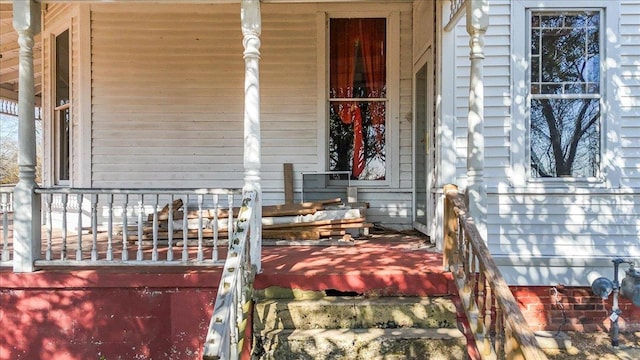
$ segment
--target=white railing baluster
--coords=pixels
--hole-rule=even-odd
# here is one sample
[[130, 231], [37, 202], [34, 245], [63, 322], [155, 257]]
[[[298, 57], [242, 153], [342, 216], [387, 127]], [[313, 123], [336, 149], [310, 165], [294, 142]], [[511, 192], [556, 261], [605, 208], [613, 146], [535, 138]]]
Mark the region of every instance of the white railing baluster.
[[62, 197], [62, 239], [61, 260], [67, 260], [67, 212], [68, 194], [64, 193]]
[[218, 261], [218, 250], [219, 230], [219, 226], [218, 222], [219, 218], [218, 211], [219, 213], [219, 195], [214, 193], [213, 198], [213, 221], [212, 226], [213, 236], [212, 261]]
[[[220, 262], [220, 243], [225, 237], [220, 231], [227, 231], [229, 239], [236, 228], [234, 209], [235, 196], [242, 192], [237, 189], [107, 189], [39, 188], [35, 191], [43, 196], [43, 217], [47, 230], [43, 228], [42, 259], [36, 261], [37, 266], [72, 266], [85, 265], [98, 266], [121, 265], [148, 265], [152, 264], [164, 266], [181, 265], [206, 266]], [[7, 266], [13, 255], [6, 225], [4, 231], [0, 231], [0, 266]], [[7, 211], [7, 192], [0, 194], [0, 226]], [[176, 232], [179, 227], [176, 214], [182, 215], [182, 245]], [[175, 199], [185, 200], [182, 207], [176, 207]], [[227, 195], [228, 204], [223, 204], [223, 195]], [[170, 203], [164, 204], [165, 199], [170, 199]], [[77, 223], [77, 231], [68, 226], [75, 227]], [[74, 216], [79, 216], [76, 223]], [[178, 254], [180, 246], [182, 255]], [[212, 230], [212, 236], [207, 235]], [[122, 255], [117, 254], [122, 249]]]
[[127, 262], [128, 258], [128, 207], [129, 195], [125, 194], [124, 200], [123, 211], [123, 220], [122, 251], [122, 260]]
[[107, 194], [107, 210], [108, 214], [107, 225], [107, 249], [106, 260], [111, 261], [113, 260], [113, 194]]
[[81, 193], [77, 194], [78, 212], [77, 237], [77, 241], [76, 260], [82, 260], [82, 213], [83, 195], [84, 194]]
[[53, 228], [52, 221], [52, 206], [53, 194], [49, 194], [45, 197], [46, 221], [47, 225], [46, 232], [47, 232], [46, 245], [45, 259], [50, 261], [52, 258], [52, 232]]
[[8, 193], [0, 193], [0, 211], [2, 215], [3, 232], [2, 233], [2, 256], [1, 258], [3, 262], [10, 260], [10, 256], [8, 246]]
[[155, 202], [153, 205], [153, 221], [152, 226], [153, 238], [152, 261], [158, 261], [158, 212], [159, 194], [155, 194]]
[[140, 194], [140, 199], [138, 203], [138, 236], [136, 261], [143, 261], [143, 252], [142, 250], [143, 246], [142, 242], [143, 238], [143, 224], [144, 202], [144, 194]]
[[228, 217], [227, 232], [228, 248], [232, 247], [231, 246], [231, 236], [234, 230], [235, 230], [233, 225], [234, 223], [233, 218], [234, 220], [233, 212], [234, 202], [234, 198], [233, 194], [229, 194], [227, 197], [228, 205]]
[[[98, 194], [91, 194], [91, 261], [98, 261]], [[107, 260], [112, 260], [114, 259], [109, 259], [108, 250], [111, 246], [111, 239], [107, 239]], [[111, 231], [108, 232], [111, 234]]]
[[168, 207], [168, 221], [167, 225], [168, 231], [168, 238], [167, 257], [167, 261], [173, 261], [173, 206], [174, 196], [175, 195], [171, 194]]
[[187, 250], [188, 242], [188, 210], [189, 196], [187, 193], [186, 198], [186, 200], [183, 205], [184, 209], [183, 222], [183, 240], [182, 257], [182, 261], [188, 261], [188, 248]]
[[203, 207], [204, 195], [199, 194], [197, 198], [198, 204], [198, 238], [197, 257], [197, 261], [203, 261], [204, 256], [203, 255]]

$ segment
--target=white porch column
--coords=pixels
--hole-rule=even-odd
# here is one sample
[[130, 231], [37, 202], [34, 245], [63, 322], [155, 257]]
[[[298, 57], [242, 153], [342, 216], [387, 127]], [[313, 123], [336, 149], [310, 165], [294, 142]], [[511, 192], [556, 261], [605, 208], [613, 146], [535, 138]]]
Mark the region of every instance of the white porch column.
[[241, 19], [243, 38], [245, 69], [245, 100], [244, 123], [244, 166], [245, 170], [244, 183], [244, 191], [254, 190], [257, 194], [255, 205], [255, 220], [251, 225], [250, 251], [252, 264], [256, 266], [256, 271], [261, 272], [262, 208], [262, 197], [260, 179], [261, 155], [260, 110], [259, 73], [261, 23], [260, 0], [242, 0], [241, 7]]
[[489, 5], [488, 0], [467, 0], [466, 19], [467, 32], [470, 36], [470, 82], [467, 147], [468, 154], [467, 159], [467, 174], [468, 178], [467, 193], [468, 205], [470, 214], [476, 221], [477, 228], [485, 240], [487, 235], [486, 224], [487, 203], [485, 186], [483, 182], [484, 162], [484, 135], [483, 131], [484, 115], [484, 96], [483, 73], [484, 47], [484, 35], [488, 27], [488, 17]]
[[14, 272], [34, 272], [34, 261], [39, 258], [41, 249], [41, 237], [40, 196], [34, 192], [37, 185], [35, 181], [36, 155], [35, 108], [35, 89], [33, 57], [34, 36], [40, 32], [41, 10], [40, 4], [32, 0], [13, 0], [13, 25], [18, 34], [19, 52], [19, 93], [18, 102], [19, 128], [18, 132], [19, 150], [19, 180], [14, 193], [14, 249], [13, 268]]

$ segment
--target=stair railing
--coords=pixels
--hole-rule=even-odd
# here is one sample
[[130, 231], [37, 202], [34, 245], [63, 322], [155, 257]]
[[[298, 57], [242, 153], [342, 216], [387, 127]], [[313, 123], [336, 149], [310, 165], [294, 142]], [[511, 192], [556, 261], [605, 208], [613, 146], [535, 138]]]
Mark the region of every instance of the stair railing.
[[512, 293], [494, 261], [472, 218], [467, 212], [464, 200], [454, 185], [447, 185], [444, 189], [445, 196], [444, 217], [444, 252], [443, 261], [445, 269], [451, 271], [478, 350], [482, 359], [506, 359], [543, 360], [548, 358], [538, 345], [535, 335], [528, 325]]
[[243, 345], [243, 337], [246, 328], [250, 302], [252, 297], [253, 283], [259, 264], [252, 263], [251, 251], [249, 242], [255, 242], [257, 238], [249, 234], [257, 231], [250, 227], [259, 225], [255, 220], [256, 208], [259, 204], [256, 191], [247, 191], [244, 195], [234, 231], [230, 239], [230, 246], [227, 258], [225, 262], [206, 339], [204, 344], [203, 359], [216, 359], [233, 360], [238, 359]]

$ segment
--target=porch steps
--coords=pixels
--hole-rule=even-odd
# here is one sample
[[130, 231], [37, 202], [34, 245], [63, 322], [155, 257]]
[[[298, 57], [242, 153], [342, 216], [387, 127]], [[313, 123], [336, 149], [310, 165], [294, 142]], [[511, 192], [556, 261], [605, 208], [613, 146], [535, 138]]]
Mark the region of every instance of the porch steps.
[[466, 338], [457, 328], [456, 309], [452, 301], [445, 297], [385, 297], [369, 298], [362, 296], [327, 296], [319, 292], [307, 292], [300, 296], [289, 298], [261, 298], [256, 301], [254, 312], [254, 346], [252, 359], [405, 359], [466, 359]]

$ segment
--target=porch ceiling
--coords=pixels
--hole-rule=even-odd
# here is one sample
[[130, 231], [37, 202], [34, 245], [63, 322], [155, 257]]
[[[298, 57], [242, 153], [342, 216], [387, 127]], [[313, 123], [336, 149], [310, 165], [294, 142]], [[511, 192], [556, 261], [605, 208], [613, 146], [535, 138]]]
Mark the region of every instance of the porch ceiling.
[[[18, 77], [19, 55], [18, 35], [13, 27], [12, 10], [12, 4], [6, 3], [0, 3], [0, 99], [5, 99], [17, 101], [18, 97]], [[36, 97], [36, 103], [39, 100], [42, 89], [42, 52], [41, 35], [35, 36], [34, 53], [34, 62]]]

